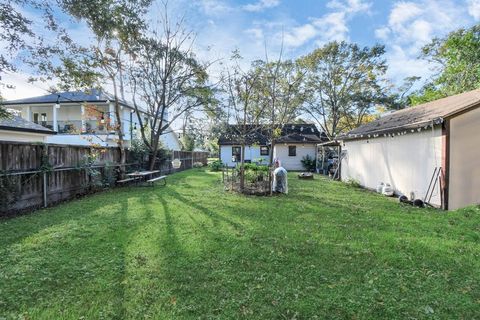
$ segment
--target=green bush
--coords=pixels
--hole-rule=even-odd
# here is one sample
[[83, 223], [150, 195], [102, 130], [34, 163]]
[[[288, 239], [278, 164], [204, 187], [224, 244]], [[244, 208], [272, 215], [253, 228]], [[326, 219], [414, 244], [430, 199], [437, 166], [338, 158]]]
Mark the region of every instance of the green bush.
[[252, 163], [246, 163], [245, 162], [244, 167], [247, 172], [249, 170], [255, 172], [268, 172], [268, 166], [259, 165]]
[[[255, 163], [244, 163], [245, 181], [252, 183], [253, 183], [260, 181], [264, 181], [268, 176], [269, 168], [268, 166], [253, 164]], [[236, 174], [239, 175], [240, 173], [240, 165], [239, 163], [235, 169], [234, 169]]]
[[302, 158], [301, 162], [306, 171], [311, 172], [315, 170], [315, 159], [309, 155], [307, 155]]
[[359, 181], [355, 179], [349, 179], [344, 182], [344, 183], [349, 186], [355, 188], [362, 188], [362, 187]]
[[212, 162], [209, 165], [210, 170], [213, 171], [221, 171], [221, 170], [223, 166], [223, 164], [221, 160], [216, 160]]

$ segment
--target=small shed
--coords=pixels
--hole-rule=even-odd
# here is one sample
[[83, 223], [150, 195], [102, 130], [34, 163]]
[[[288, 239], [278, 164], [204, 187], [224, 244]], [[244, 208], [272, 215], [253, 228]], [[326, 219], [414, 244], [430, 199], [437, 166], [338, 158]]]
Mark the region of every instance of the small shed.
[[426, 200], [432, 205], [448, 209], [455, 209], [474, 204], [480, 204], [480, 89], [467, 92], [390, 113], [377, 120], [355, 129], [339, 138], [342, 147], [341, 180], [354, 179], [367, 188], [375, 189], [381, 182], [391, 184], [397, 195], [404, 195], [410, 198]]

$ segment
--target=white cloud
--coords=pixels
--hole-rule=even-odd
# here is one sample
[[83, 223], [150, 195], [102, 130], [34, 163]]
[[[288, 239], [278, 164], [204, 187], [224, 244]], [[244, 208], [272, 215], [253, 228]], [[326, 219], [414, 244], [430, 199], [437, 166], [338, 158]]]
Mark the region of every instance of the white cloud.
[[260, 12], [266, 9], [272, 8], [277, 6], [280, 4], [280, 0], [259, 0], [258, 2], [254, 3], [248, 4], [242, 7], [245, 10], [251, 12]]
[[375, 30], [375, 34], [376, 38], [383, 40], [387, 40], [389, 36], [390, 32], [390, 29], [387, 27], [383, 27]]
[[467, 0], [468, 9], [468, 13], [476, 20], [480, 20], [480, 0]]
[[2, 89], [2, 96], [7, 100], [11, 100], [43, 95], [48, 94], [48, 90], [50, 86], [54, 84], [53, 82], [49, 83], [35, 82], [37, 83], [29, 83], [28, 80], [31, 76], [31, 75], [24, 73], [17, 73], [13, 74], [2, 74], [2, 82], [6, 83], [12, 86], [12, 88]]
[[325, 15], [323, 18], [315, 19], [313, 23], [317, 28], [322, 36], [320, 42], [324, 42], [336, 40], [338, 41], [347, 40], [348, 36], [349, 29], [347, 25], [347, 17], [345, 12], [336, 12]]
[[348, 32], [349, 34], [348, 21], [356, 15], [360, 13], [369, 13], [371, 3], [361, 0], [347, 0], [343, 1], [335, 0], [327, 2], [327, 8], [331, 9], [334, 11], [317, 18], [310, 18], [310, 22], [301, 26], [294, 27], [285, 33], [285, 45], [292, 47], [298, 47], [303, 45], [314, 38], [317, 45], [325, 44], [323, 43], [336, 40], [339, 41], [349, 39]]
[[388, 63], [389, 67], [387, 72], [387, 76], [391, 79], [398, 83], [399, 83], [404, 79], [410, 76], [417, 75], [423, 76], [424, 78], [428, 78], [432, 74], [432, 70], [433, 66], [421, 60], [405, 51], [402, 47], [395, 45], [389, 50]]
[[[426, 61], [418, 59], [422, 47], [431, 41], [431, 39], [437, 36], [443, 36], [451, 31], [468, 24], [468, 14], [465, 6], [460, 6], [453, 0], [421, 0], [416, 2], [408, 1], [399, 1], [393, 4], [392, 8], [389, 15], [387, 24], [379, 27], [375, 31], [375, 37], [386, 42], [387, 46], [387, 58], [389, 66], [389, 75], [394, 81], [398, 82], [406, 77], [415, 75], [427, 78], [432, 74], [431, 69], [433, 66], [428, 64]], [[472, 0], [479, 2], [480, 0]]]
[[294, 28], [287, 33], [284, 34], [284, 45], [292, 47], [298, 47], [305, 44], [306, 42], [311, 40], [317, 36], [318, 30], [311, 24], [306, 24], [301, 26]]
[[422, 9], [420, 8], [418, 4], [411, 2], [400, 2], [395, 4], [389, 16], [389, 25], [393, 27], [401, 27], [405, 23], [414, 18], [418, 16], [422, 13]]
[[258, 40], [262, 40], [264, 37], [263, 29], [253, 27], [255, 28], [252, 28], [245, 30], [245, 33], [251, 36], [255, 39]]
[[419, 48], [431, 40], [433, 36], [444, 34], [465, 24], [466, 21], [464, 11], [451, 0], [423, 0], [417, 3], [400, 1], [394, 4], [389, 16], [387, 25], [378, 28], [375, 32], [376, 37], [383, 40], [387, 40], [387, 35], [389, 41]]
[[337, 0], [332, 0], [327, 3], [326, 7], [348, 13], [369, 12], [370, 9], [372, 5], [373, 4], [369, 2], [365, 2], [362, 0], [346, 0], [346, 2], [344, 2]]
[[225, 14], [233, 11], [234, 9], [222, 0], [199, 0], [194, 3], [201, 9], [203, 13], [209, 16], [217, 16]]

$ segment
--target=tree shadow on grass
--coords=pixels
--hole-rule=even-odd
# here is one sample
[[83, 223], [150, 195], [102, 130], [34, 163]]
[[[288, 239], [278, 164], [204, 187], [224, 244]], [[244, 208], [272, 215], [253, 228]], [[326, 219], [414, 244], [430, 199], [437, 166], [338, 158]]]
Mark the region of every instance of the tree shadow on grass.
[[[126, 277], [126, 247], [131, 237], [135, 235], [137, 230], [150, 222], [151, 217], [148, 213], [138, 219], [132, 220], [127, 217], [130, 209], [127, 196], [118, 196], [113, 207], [106, 205], [99, 207], [95, 196], [81, 201], [88, 203], [87, 208], [93, 208], [92, 203], [96, 204], [96, 211], [88, 212], [79, 210], [65, 214], [60, 217], [54, 216], [55, 212], [44, 212], [46, 218], [50, 217], [54, 222], [43, 221], [34, 228], [16, 238], [16, 242], [9, 242], [10, 246], [2, 257], [3, 273], [8, 279], [0, 284], [0, 289], [7, 299], [2, 299], [0, 309], [7, 313], [34, 310], [41, 316], [43, 310], [56, 310], [60, 312], [62, 307], [69, 314], [88, 315], [90, 308], [94, 309], [101, 305], [107, 315], [121, 319], [127, 313], [124, 306], [125, 294], [123, 283]], [[47, 239], [39, 241], [28, 237], [41, 236], [45, 229]], [[63, 301], [60, 305], [52, 304], [52, 301]], [[72, 203], [66, 206], [76, 206]]]

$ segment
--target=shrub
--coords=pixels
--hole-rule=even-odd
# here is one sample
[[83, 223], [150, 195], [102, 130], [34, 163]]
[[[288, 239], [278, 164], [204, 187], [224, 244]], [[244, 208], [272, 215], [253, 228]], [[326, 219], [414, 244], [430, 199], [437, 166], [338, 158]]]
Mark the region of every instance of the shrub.
[[309, 155], [307, 155], [302, 158], [301, 162], [306, 171], [307, 171], [311, 172], [315, 170], [315, 159]]
[[268, 172], [268, 166], [259, 165], [252, 163], [245, 163], [244, 165], [245, 171], [249, 171], [248, 170], [255, 172], [260, 172], [258, 171], [264, 172]]
[[209, 165], [211, 171], [220, 171], [222, 169], [223, 165], [222, 161], [220, 160], [216, 160], [212, 162]]
[[354, 179], [349, 179], [345, 181], [345, 184], [351, 187], [357, 188], [361, 188], [362, 187], [359, 181]]
[[[260, 181], [264, 181], [268, 176], [269, 168], [268, 166], [253, 164], [255, 163], [244, 163], [244, 167], [245, 179], [246, 182], [254, 183]], [[241, 174], [240, 173], [240, 163], [234, 170], [237, 175]]]
[[203, 163], [201, 162], [197, 162], [193, 163], [193, 165], [194, 168], [199, 168], [203, 167]]

